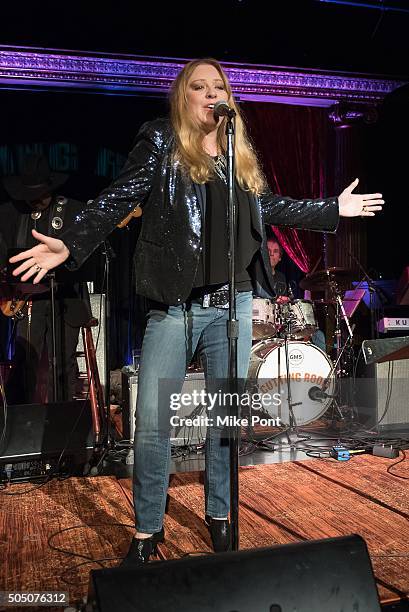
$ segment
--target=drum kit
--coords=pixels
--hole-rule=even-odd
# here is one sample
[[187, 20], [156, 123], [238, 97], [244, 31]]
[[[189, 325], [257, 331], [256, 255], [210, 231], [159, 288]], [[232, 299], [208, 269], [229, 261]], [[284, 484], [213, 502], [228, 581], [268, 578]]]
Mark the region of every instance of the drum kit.
[[[348, 288], [353, 279], [352, 271], [341, 268], [328, 268], [308, 274], [300, 283], [300, 288], [315, 291], [327, 291], [331, 299], [316, 301], [319, 303], [332, 304], [335, 315], [335, 342], [336, 352], [334, 363], [325, 352], [311, 342], [313, 335], [319, 328], [316, 312], [316, 302], [310, 300], [285, 298], [281, 297], [274, 300], [257, 298], [253, 300], [253, 344], [251, 352], [248, 380], [253, 393], [273, 392], [280, 394], [280, 405], [262, 404], [261, 413], [270, 417], [279, 417], [281, 424], [296, 430], [298, 426], [304, 426], [322, 417], [332, 403], [341, 412], [334, 396], [337, 380], [342, 374], [339, 365], [343, 350], [353, 335], [342, 304], [341, 291]], [[343, 347], [341, 345], [341, 322], [343, 318], [348, 330], [348, 338]]]

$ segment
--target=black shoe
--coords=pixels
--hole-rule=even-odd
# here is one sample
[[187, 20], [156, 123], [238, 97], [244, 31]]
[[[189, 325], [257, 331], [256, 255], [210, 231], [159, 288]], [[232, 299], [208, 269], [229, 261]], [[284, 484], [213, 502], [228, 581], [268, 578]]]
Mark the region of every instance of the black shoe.
[[150, 556], [157, 553], [157, 544], [164, 541], [164, 529], [162, 528], [160, 532], [155, 533], [148, 538], [142, 539], [134, 537], [132, 541], [129, 549], [119, 566], [124, 567], [139, 566], [148, 563]]
[[209, 530], [213, 546], [214, 552], [225, 552], [231, 550], [230, 529], [230, 525], [229, 520], [225, 519], [214, 519], [206, 514], [205, 518], [205, 522]]

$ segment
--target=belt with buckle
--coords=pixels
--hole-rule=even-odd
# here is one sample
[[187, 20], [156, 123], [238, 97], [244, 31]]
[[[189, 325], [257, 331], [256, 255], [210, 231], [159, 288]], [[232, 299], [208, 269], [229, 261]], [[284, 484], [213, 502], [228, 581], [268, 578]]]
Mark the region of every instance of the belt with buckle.
[[213, 306], [219, 308], [229, 308], [229, 294], [228, 285], [224, 285], [214, 292], [204, 294], [202, 300], [202, 306], [205, 308]]

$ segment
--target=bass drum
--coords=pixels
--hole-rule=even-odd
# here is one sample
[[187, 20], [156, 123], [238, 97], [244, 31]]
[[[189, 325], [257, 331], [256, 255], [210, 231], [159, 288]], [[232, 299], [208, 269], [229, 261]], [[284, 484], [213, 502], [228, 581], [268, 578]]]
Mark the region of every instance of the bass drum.
[[[303, 426], [321, 417], [331, 404], [331, 397], [323, 400], [311, 399], [309, 392], [312, 387], [317, 387], [321, 388], [326, 378], [332, 373], [325, 391], [332, 396], [334, 388], [334, 379], [332, 371], [332, 364], [329, 358], [322, 350], [310, 343], [290, 340], [288, 344], [290, 387], [292, 399], [294, 416], [298, 426]], [[258, 415], [263, 418], [280, 418], [280, 424], [289, 425], [291, 421], [289, 417], [286, 362], [284, 342], [277, 340], [258, 342], [252, 347], [248, 377], [249, 393], [266, 394], [264, 398], [260, 397], [260, 403], [252, 401], [252, 416]]]

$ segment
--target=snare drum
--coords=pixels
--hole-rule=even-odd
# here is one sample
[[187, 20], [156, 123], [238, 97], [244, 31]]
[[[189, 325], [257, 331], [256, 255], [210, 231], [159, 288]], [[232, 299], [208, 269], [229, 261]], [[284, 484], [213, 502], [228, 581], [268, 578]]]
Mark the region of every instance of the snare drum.
[[[300, 426], [305, 425], [321, 417], [331, 404], [331, 398], [320, 400], [312, 399], [309, 394], [311, 387], [321, 387], [331, 372], [328, 383], [325, 388], [326, 392], [332, 396], [334, 387], [334, 380], [331, 361], [323, 351], [310, 343], [290, 340], [288, 346], [290, 386], [292, 402], [296, 404], [293, 408], [296, 424]], [[283, 341], [263, 341], [254, 345], [251, 352], [248, 380], [250, 392], [262, 394], [262, 408], [255, 409], [256, 404], [252, 403], [252, 416], [258, 415], [269, 418], [280, 417], [281, 423], [289, 426], [290, 420], [288, 405], [287, 371], [286, 364], [285, 346]]]
[[286, 304], [282, 304], [280, 308], [280, 314], [281, 322], [284, 326], [289, 320], [291, 324], [290, 335], [296, 339], [302, 339], [313, 336], [313, 334], [318, 328], [313, 302], [301, 299], [297, 299]]
[[253, 301], [252, 311], [253, 329], [253, 341], [258, 341], [276, 336], [277, 326], [276, 322], [277, 312], [277, 305], [272, 303], [272, 301], [268, 299], [258, 298], [254, 298]]

